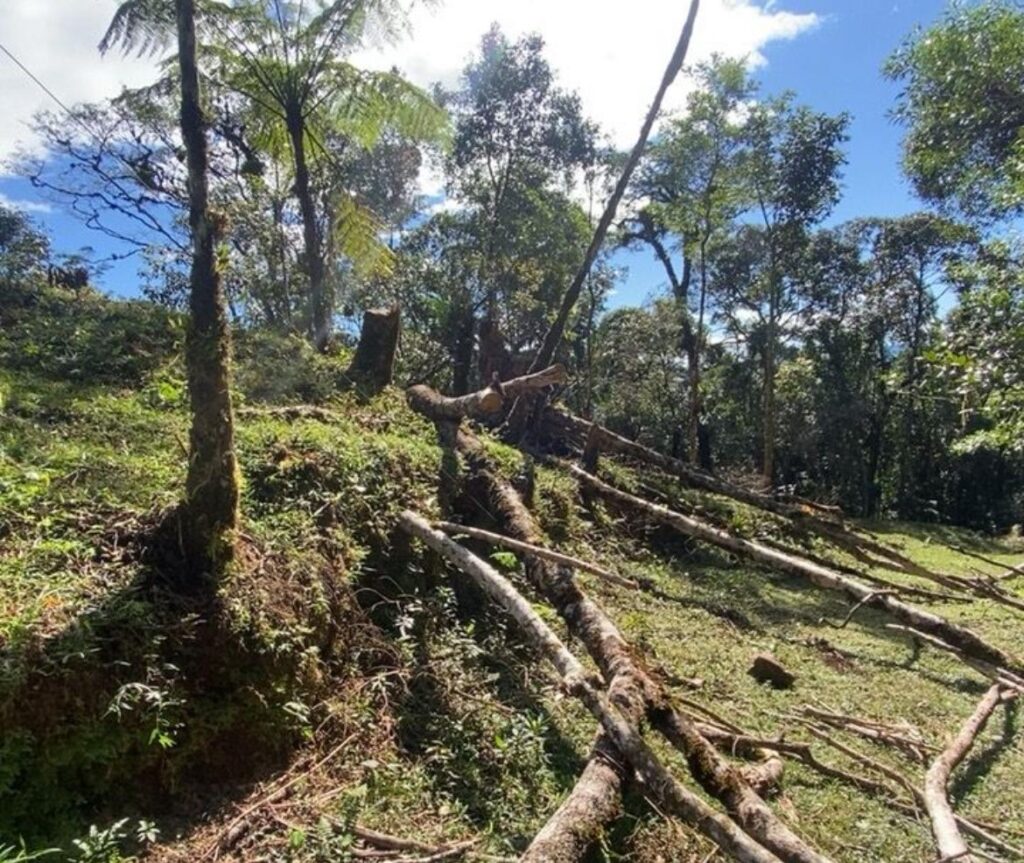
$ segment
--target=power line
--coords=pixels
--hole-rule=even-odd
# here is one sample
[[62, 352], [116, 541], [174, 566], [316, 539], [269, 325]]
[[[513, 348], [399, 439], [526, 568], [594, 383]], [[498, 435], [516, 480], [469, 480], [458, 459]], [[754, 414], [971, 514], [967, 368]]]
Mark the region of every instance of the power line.
[[48, 87], [29, 69], [0, 41], [0, 50], [48, 96], [70, 116], [74, 119], [78, 120], [71, 109]]
[[[36, 75], [0, 41], [0, 51], [4, 54], [40, 89], [56, 104], [60, 107], [75, 124], [80, 127], [101, 151], [106, 150], [141, 182], [138, 176], [138, 167], [118, 153], [107, 149], [103, 135], [90, 125], [81, 114], [74, 111], [62, 100]], [[173, 244], [181, 248], [185, 248], [157, 222], [154, 217], [137, 204], [133, 204], [140, 216], [133, 216], [118, 206], [111, 207], [115, 212], [120, 209], [121, 215], [133, 218], [146, 229], [162, 235]], [[131, 204], [134, 198], [115, 177], [105, 177], [105, 182], [109, 184]], [[124, 235], [112, 235], [123, 241], [139, 244], [139, 241]]]

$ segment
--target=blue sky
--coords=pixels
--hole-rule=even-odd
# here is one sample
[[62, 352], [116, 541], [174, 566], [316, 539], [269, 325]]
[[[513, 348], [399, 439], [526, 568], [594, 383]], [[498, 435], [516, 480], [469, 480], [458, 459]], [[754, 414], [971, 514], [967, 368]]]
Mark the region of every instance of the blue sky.
[[[844, 195], [828, 222], [838, 223], [860, 216], [896, 216], [922, 209], [899, 168], [902, 131], [888, 116], [898, 94], [899, 86], [883, 78], [881, 70], [887, 57], [917, 25], [926, 25], [939, 18], [947, 6], [943, 0], [827, 0], [787, 0], [784, 8], [797, 12], [814, 12], [821, 18], [815, 27], [791, 41], [772, 43], [762, 50], [768, 62], [756, 71], [763, 94], [794, 90], [800, 102], [829, 113], [849, 112], [852, 116], [847, 147], [848, 163], [844, 170]], [[661, 265], [650, 256], [625, 252], [616, 254], [614, 264], [628, 267], [629, 275], [612, 300], [612, 305], [635, 305], [666, 286]]]
[[[898, 89], [880, 75], [883, 61], [914, 27], [937, 19], [945, 7], [943, 0], [796, 0], [762, 3], [751, 0], [705, 0], [691, 56], [698, 59], [714, 50], [751, 54], [760, 61], [755, 73], [767, 94], [793, 89], [800, 101], [831, 114], [845, 110], [852, 114], [843, 199], [831, 219], [836, 222], [863, 215], [899, 215], [919, 208], [899, 169], [900, 130], [888, 117]], [[660, 47], [665, 40], [674, 41], [675, 25], [653, 36], [648, 22], [636, 21], [649, 30], [623, 31], [618, 16], [608, 14], [605, 29], [594, 29], [589, 49], [580, 49], [573, 3], [566, 1], [560, 12], [533, 0], [448, 0], [433, 17], [414, 24], [412, 39], [392, 50], [380, 51], [364, 59], [382, 64], [398, 63], [417, 80], [452, 79], [489, 19], [499, 20], [508, 31], [539, 29], [548, 39], [552, 60], [567, 84], [582, 90], [585, 106], [609, 128], [620, 146], [631, 140], [667, 52]], [[660, 265], [644, 253], [619, 252], [614, 262], [629, 269], [611, 302], [615, 305], [636, 304], [665, 287]], [[65, 213], [54, 209], [32, 213], [52, 233], [55, 249], [66, 253], [91, 245], [100, 255], [114, 251], [107, 240]], [[70, 45], [81, 41], [89, 51], [96, 38], [81, 39], [82, 29], [101, 27], [109, 11], [86, 0], [14, 0], [35, 23], [49, 15], [53, 21], [64, 22], [70, 2], [96, 19], [76, 23], [76, 32], [66, 34]], [[2, 39], [64, 98], [78, 97], [60, 66], [46, 67], [47, 60], [30, 56], [34, 41], [26, 26], [20, 36], [16, 25]], [[113, 264], [101, 280], [108, 291], [121, 294], [136, 293], [135, 262]], [[0, 178], [0, 196], [10, 200], [42, 204], [26, 180], [5, 175]], [[106, 78], [116, 79], [121, 69], [113, 60], [90, 60]], [[651, 10], [678, 19], [685, 3], [669, 2]], [[453, 42], [454, 50], [440, 50], [430, 31], [440, 29]], [[12, 79], [27, 97], [42, 98], [23, 77]], [[617, 86], [596, 79], [615, 65]], [[145, 72], [136, 64], [129, 69], [136, 83]], [[676, 104], [685, 96], [677, 83]], [[10, 62], [0, 56], [0, 74]], [[455, 33], [452, 22], [457, 20], [463, 32]], [[596, 47], [615, 41], [614, 49]], [[661, 0], [635, 0], [655, 5]]]

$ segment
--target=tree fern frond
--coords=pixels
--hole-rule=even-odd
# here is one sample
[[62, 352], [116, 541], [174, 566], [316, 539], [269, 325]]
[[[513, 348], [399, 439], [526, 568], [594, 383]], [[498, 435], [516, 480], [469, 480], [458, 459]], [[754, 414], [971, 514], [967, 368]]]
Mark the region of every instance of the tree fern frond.
[[332, 236], [335, 252], [349, 259], [361, 275], [385, 275], [391, 272], [394, 262], [393, 252], [382, 240], [383, 226], [378, 217], [368, 208], [362, 205], [353, 195], [338, 194], [334, 204]]
[[152, 55], [166, 48], [175, 36], [176, 16], [173, 0], [124, 0], [117, 9], [99, 45], [100, 53], [105, 54], [114, 47], [120, 47], [125, 55], [135, 51], [138, 56]]
[[394, 73], [367, 72], [358, 70], [348, 64], [337, 62], [331, 66], [331, 84], [337, 95], [329, 109], [328, 123], [337, 131], [349, 136], [366, 150], [373, 147], [386, 129], [393, 129], [404, 137], [415, 140], [443, 143], [450, 137], [450, 127], [447, 113], [433, 101], [427, 93]]

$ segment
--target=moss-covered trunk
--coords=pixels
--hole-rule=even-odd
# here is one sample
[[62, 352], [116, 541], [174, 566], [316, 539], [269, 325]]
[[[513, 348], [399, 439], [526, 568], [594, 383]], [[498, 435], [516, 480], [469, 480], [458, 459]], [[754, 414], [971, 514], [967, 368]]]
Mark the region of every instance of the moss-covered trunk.
[[231, 559], [238, 517], [239, 479], [234, 447], [233, 416], [230, 386], [230, 337], [225, 313], [223, 289], [215, 257], [219, 230], [209, 208], [207, 175], [208, 151], [202, 114], [196, 59], [195, 17], [194, 0], [176, 0], [181, 80], [181, 130], [187, 156], [189, 192], [189, 220], [193, 251], [190, 281], [190, 322], [185, 346], [192, 420], [182, 535], [183, 546], [190, 565], [187, 580], [194, 586], [218, 575]]

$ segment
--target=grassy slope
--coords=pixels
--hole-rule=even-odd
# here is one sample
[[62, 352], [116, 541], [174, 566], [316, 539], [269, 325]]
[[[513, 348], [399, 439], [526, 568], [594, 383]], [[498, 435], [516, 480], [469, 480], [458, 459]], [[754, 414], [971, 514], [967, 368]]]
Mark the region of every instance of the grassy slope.
[[[241, 342], [238, 375], [245, 405], [239, 427], [240, 460], [245, 471], [246, 569], [226, 587], [214, 637], [202, 619], [134, 586], [149, 564], [135, 553], [136, 539], [177, 497], [183, 477], [186, 422], [177, 347], [181, 323], [148, 307], [50, 296], [5, 303], [0, 334], [0, 831], [0, 842], [60, 843], [122, 817], [151, 818], [163, 832], [156, 858], [194, 860], [244, 809], [291, 778], [302, 777], [272, 811], [260, 810], [234, 852], [238, 859], [345, 860], [352, 821], [429, 841], [480, 835], [489, 851], [506, 855], [522, 848], [574, 781], [594, 727], [492, 613], [473, 614], [475, 599], [391, 536], [392, 516], [404, 505], [431, 511], [439, 456], [430, 427], [408, 412], [399, 393], [387, 393], [368, 405], [331, 393], [340, 362], [312, 357], [299, 342], [264, 339]], [[582, 509], [567, 479], [544, 469], [538, 473], [538, 510], [553, 542], [630, 574], [647, 575], [682, 602], [639, 596], [584, 579], [634, 643], [673, 674], [704, 679], [701, 690], [685, 693], [756, 732], [806, 736], [788, 716], [803, 703], [885, 720], [907, 720], [938, 744], [972, 709], [985, 684], [956, 663], [884, 630], [879, 614], [863, 610], [842, 630], [821, 622], [843, 620], [848, 604], [790, 578], [764, 573], [601, 511]], [[838, 860], [933, 860], [927, 826], [894, 814], [883, 804], [791, 765], [776, 805], [808, 837]], [[1024, 831], [1017, 790], [1024, 785], [1024, 753], [1012, 710], [997, 718], [953, 787], [961, 812]], [[600, 854], [610, 859], [699, 861], [710, 850], [701, 838], [656, 818], [636, 798]], [[974, 562], [927, 538], [970, 544], [1009, 562], [1013, 548], [954, 531], [889, 525], [889, 536], [922, 562], [950, 572], [967, 572]], [[940, 608], [1018, 654], [1024, 654], [1020, 617], [983, 602]], [[780, 693], [758, 685], [743, 672], [758, 649], [770, 649], [799, 676], [795, 689]], [[334, 411], [330, 422], [267, 413], [266, 404], [322, 400]], [[742, 532], [780, 532], [770, 519], [714, 502]], [[846, 737], [848, 742], [916, 777], [922, 770], [892, 752]], [[727, 606], [750, 620], [745, 630], [696, 606], [693, 601]], [[519, 454], [494, 445], [508, 472], [518, 471]], [[128, 854], [141, 850], [130, 835], [121, 845]], [[689, 494], [663, 481], [667, 494]]]

